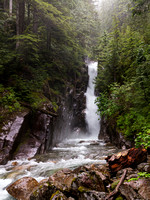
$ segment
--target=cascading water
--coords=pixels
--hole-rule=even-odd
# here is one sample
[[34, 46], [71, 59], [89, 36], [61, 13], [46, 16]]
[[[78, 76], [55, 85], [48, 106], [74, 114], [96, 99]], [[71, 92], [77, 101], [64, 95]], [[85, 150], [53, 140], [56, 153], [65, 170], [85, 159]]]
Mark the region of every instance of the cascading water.
[[89, 81], [86, 93], [86, 120], [88, 128], [88, 131], [91, 137], [97, 140], [100, 129], [100, 125], [99, 121], [98, 116], [96, 113], [97, 109], [97, 107], [95, 103], [96, 98], [95, 94], [95, 90], [94, 79], [96, 78], [97, 74], [97, 67], [98, 63], [96, 62], [90, 62], [88, 65], [88, 69]]
[[[98, 116], [96, 113], [97, 108], [95, 104], [94, 85], [93, 81], [97, 74], [97, 62], [91, 62], [88, 64], [89, 76], [89, 84], [87, 89], [86, 96], [87, 100], [86, 119], [88, 126], [88, 131], [90, 135], [86, 134], [85, 133], [84, 137], [68, 139], [65, 140], [60, 143], [48, 153], [43, 155], [37, 155], [34, 159], [28, 160], [20, 160], [10, 161], [5, 165], [0, 165], [0, 188], [1, 200], [10, 200], [14, 199], [7, 193], [6, 189], [7, 185], [16, 180], [23, 177], [28, 176], [34, 177], [38, 181], [47, 177], [54, 173], [60, 169], [64, 168], [68, 168], [73, 169], [79, 166], [86, 164], [97, 163], [102, 164], [106, 163], [105, 158], [107, 155], [117, 152], [117, 149], [112, 145], [107, 146], [101, 141], [97, 139], [100, 127], [99, 124]], [[16, 163], [14, 167], [14, 162]]]

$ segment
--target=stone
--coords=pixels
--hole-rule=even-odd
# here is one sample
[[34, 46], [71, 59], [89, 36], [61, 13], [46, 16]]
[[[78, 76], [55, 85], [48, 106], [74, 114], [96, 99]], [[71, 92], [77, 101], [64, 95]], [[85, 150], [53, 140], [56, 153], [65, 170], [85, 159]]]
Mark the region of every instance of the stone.
[[104, 200], [106, 196], [106, 193], [104, 192], [99, 192], [92, 190], [88, 190], [90, 191], [85, 191], [80, 193], [78, 197], [78, 200]]
[[150, 178], [146, 178], [148, 179], [144, 179], [142, 184], [138, 192], [145, 200], [149, 200], [150, 198]]
[[142, 171], [150, 173], [150, 163], [142, 163], [138, 165], [137, 168], [139, 171], [144, 172]]
[[58, 199], [63, 200], [68, 200], [68, 199], [63, 193], [58, 190], [53, 194], [52, 195], [50, 199], [51, 200], [60, 200]]
[[40, 185], [36, 188], [34, 189], [30, 195], [29, 200], [50, 200], [51, 196], [54, 194], [55, 194], [55, 193], [58, 189], [53, 185], [48, 182], [46, 182]]
[[139, 178], [139, 179], [135, 181], [125, 182], [124, 184], [128, 185], [135, 190], [138, 191], [139, 194], [143, 199], [148, 200], [150, 199], [150, 178]]
[[138, 200], [142, 199], [132, 188], [127, 185], [122, 184], [119, 188], [119, 192], [128, 200]]
[[49, 182], [59, 189], [59, 190], [64, 191], [69, 191], [71, 188], [72, 181], [74, 180], [77, 175], [73, 173], [72, 172], [72, 171], [68, 169], [65, 169], [61, 170], [57, 172], [51, 176], [49, 178]]
[[10, 121], [2, 127], [0, 135], [0, 164], [6, 164], [9, 159], [11, 159], [12, 155], [12, 151], [13, 153], [15, 150], [15, 142], [19, 140], [19, 136], [21, 137], [22, 130], [22, 126], [25, 122], [25, 119], [28, 114], [28, 112], [24, 112], [20, 114], [19, 114], [12, 119], [10, 119]]
[[32, 193], [33, 189], [35, 189], [39, 184], [34, 178], [30, 177], [26, 177], [22, 178], [16, 181], [12, 184], [6, 188], [7, 192], [15, 198], [19, 200], [29, 200], [30, 194]]
[[83, 172], [77, 175], [77, 177], [73, 180], [72, 185], [72, 189], [76, 191], [78, 191], [83, 187], [87, 189], [88, 190], [95, 190], [100, 192], [104, 192], [106, 191], [103, 181], [100, 176], [97, 176], [96, 172], [92, 171], [88, 172]]
[[11, 172], [7, 175], [7, 179], [15, 179], [18, 175], [23, 174], [25, 170], [30, 170], [31, 166], [29, 165], [23, 165], [19, 166], [15, 166], [14, 168], [12, 168]]

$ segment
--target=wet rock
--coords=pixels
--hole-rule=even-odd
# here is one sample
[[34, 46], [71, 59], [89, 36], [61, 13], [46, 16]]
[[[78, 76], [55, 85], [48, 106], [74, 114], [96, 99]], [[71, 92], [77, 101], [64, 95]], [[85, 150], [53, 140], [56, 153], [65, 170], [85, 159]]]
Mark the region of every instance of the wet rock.
[[46, 182], [40, 185], [36, 188], [34, 189], [30, 195], [29, 200], [50, 200], [51, 197], [58, 189], [53, 185], [48, 182]]
[[6, 188], [6, 189], [10, 195], [11, 195], [15, 198], [19, 200], [29, 200], [30, 194], [32, 193], [33, 189], [39, 185], [37, 181], [33, 178], [29, 177], [25, 177], [23, 178], [22, 178], [18, 180]]
[[95, 141], [93, 141], [89, 144], [92, 145], [99, 145], [99, 142]]
[[138, 192], [145, 200], [149, 200], [150, 198], [150, 178], [146, 179], [144, 179], [142, 184]]
[[[137, 178], [138, 177], [138, 173], [139, 171], [135, 169], [129, 168], [125, 168], [127, 169], [127, 173], [126, 178], [127, 180], [131, 178]], [[120, 170], [119, 170], [116, 175], [117, 178], [120, 178], [122, 176], [124, 169]]]
[[69, 191], [71, 190], [71, 186], [72, 182], [75, 178], [77, 175], [73, 173], [72, 172], [72, 171], [68, 169], [64, 169], [62, 170], [61, 170], [57, 172], [53, 175], [49, 177], [49, 182], [59, 189], [59, 190], [64, 191]]
[[117, 131], [117, 129], [116, 122], [112, 119], [111, 121], [109, 118], [109, 120], [105, 118], [105, 117], [104, 115], [101, 119], [101, 127], [100, 132], [98, 138], [104, 140], [105, 143], [110, 143], [116, 146], [121, 149], [122, 148], [126, 149], [131, 148], [132, 144], [131, 142], [126, 140], [123, 134]]
[[22, 137], [20, 143], [22, 143], [18, 149], [14, 156], [15, 159], [19, 159], [23, 157], [28, 158], [30, 158], [34, 156], [38, 153], [44, 153], [46, 146], [47, 134], [49, 134], [50, 129], [49, 127], [51, 123], [51, 117], [45, 114], [38, 112], [30, 116], [30, 122], [28, 122], [26, 130], [26, 136]]
[[24, 174], [25, 169], [26, 170], [30, 170], [31, 166], [29, 165], [22, 165], [20, 166], [16, 166], [13, 168], [12, 168], [10, 173], [8, 174], [7, 174], [6, 178], [10, 179], [14, 179], [19, 175]]
[[119, 192], [128, 200], [138, 200], [142, 199], [132, 188], [127, 185], [124, 185], [124, 184], [119, 187]]
[[78, 200], [104, 200], [106, 196], [106, 193], [104, 192], [98, 192], [93, 190], [92, 192], [92, 190], [86, 191], [88, 190], [84, 190], [84, 188], [80, 188], [81, 191], [80, 192], [78, 198]]
[[78, 189], [82, 187], [83, 187], [90, 190], [94, 190], [102, 192], [105, 192], [106, 191], [103, 181], [100, 176], [96, 176], [98, 175], [93, 171], [89, 172], [83, 172], [79, 174], [78, 174], [77, 178], [74, 179], [72, 183], [72, 189], [76, 191], [80, 190]]
[[150, 163], [142, 163], [138, 165], [137, 168], [138, 170], [144, 172], [142, 171], [150, 173]]
[[139, 179], [135, 181], [125, 182], [124, 184], [128, 185], [136, 191], [138, 191], [138, 192], [143, 199], [148, 200], [150, 199], [150, 178], [144, 178], [146, 179], [142, 178], [144, 179], [139, 178]]
[[13, 166], [19, 165], [18, 164], [18, 162], [15, 161], [10, 164]]
[[63, 200], [68, 200], [68, 199], [63, 193], [58, 190], [53, 194], [52, 195], [50, 199], [51, 200], [60, 200], [58, 199]]
[[2, 132], [0, 134], [0, 164], [6, 164], [8, 160], [12, 158], [13, 154], [14, 153], [17, 147], [17, 143], [18, 143], [21, 136], [23, 132], [23, 126], [24, 128], [26, 121], [25, 123], [28, 113], [29, 112], [25, 112], [20, 114], [19, 115], [14, 117], [15, 118], [8, 122], [8, 124], [4, 125], [2, 128]]

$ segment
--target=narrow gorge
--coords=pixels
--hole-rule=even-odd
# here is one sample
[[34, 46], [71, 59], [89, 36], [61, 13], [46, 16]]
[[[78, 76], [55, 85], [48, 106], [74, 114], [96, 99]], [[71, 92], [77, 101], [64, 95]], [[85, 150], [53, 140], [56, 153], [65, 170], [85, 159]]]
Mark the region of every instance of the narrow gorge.
[[[6, 165], [0, 166], [1, 178], [1, 194], [3, 194], [3, 199], [9, 199], [8, 195], [4, 188], [10, 183], [22, 177], [29, 176], [33, 177], [39, 180], [46, 178], [58, 170], [64, 168], [68, 168], [73, 169], [84, 164], [96, 163], [103, 164], [105, 163], [105, 158], [108, 154], [118, 151], [114, 146], [105, 146], [102, 140], [98, 140], [99, 129], [100, 127], [100, 122], [96, 113], [95, 97], [94, 92], [94, 80], [97, 73], [97, 62], [89, 62], [87, 66], [83, 69], [84, 77], [89, 77], [89, 81], [87, 81], [87, 85], [82, 87], [82, 92], [76, 85], [76, 92], [72, 90], [68, 89], [67, 96], [63, 106], [58, 113], [58, 117], [51, 117], [45, 114], [38, 113], [32, 118], [28, 113], [21, 121], [21, 117], [17, 116], [11, 127], [10, 131], [7, 138], [17, 139], [13, 141], [11, 140], [7, 141], [7, 148], [8, 154], [10, 151], [10, 156], [2, 160], [9, 162]], [[29, 137], [24, 141], [23, 133], [24, 135], [27, 130], [33, 130], [29, 133]], [[13, 152], [13, 147], [18, 141], [18, 145], [15, 152]], [[22, 143], [20, 144], [17, 137], [21, 137]], [[85, 79], [78, 83], [83, 85], [82, 81], [85, 83]], [[19, 133], [15, 132], [19, 127]], [[9, 157], [13, 160], [8, 161]], [[32, 129], [28, 128], [32, 125]], [[12, 147], [8, 152], [8, 148]], [[15, 142], [13, 144], [9, 142]]]

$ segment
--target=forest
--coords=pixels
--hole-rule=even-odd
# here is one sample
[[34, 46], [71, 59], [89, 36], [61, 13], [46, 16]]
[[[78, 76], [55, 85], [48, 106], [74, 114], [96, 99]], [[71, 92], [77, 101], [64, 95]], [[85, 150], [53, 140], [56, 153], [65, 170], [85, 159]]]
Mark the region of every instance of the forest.
[[66, 86], [73, 87], [78, 79], [81, 75], [80, 70], [88, 56], [91, 60], [98, 60], [98, 75], [95, 81], [96, 86], [98, 113], [116, 126], [116, 129], [124, 134], [126, 138], [136, 143], [137, 146], [142, 145], [147, 148], [150, 144], [150, 12], [149, 14], [150, 4], [149, 0], [101, 0], [97, 6], [97, 1], [87, 0], [73, 0], [69, 1], [63, 0], [58, 1], [54, 0], [1, 0], [0, 3], [0, 114], [0, 123], [4, 122], [8, 117], [14, 113], [22, 110], [22, 104], [26, 103], [34, 109], [39, 108], [45, 101], [50, 101], [56, 113], [60, 103], [59, 99], [63, 98]]
[[96, 86], [100, 94], [97, 100], [98, 109], [100, 112], [101, 116], [105, 116], [110, 122], [116, 126], [116, 130], [123, 133], [126, 138], [136, 143], [136, 147], [142, 145], [146, 147], [150, 146], [150, 15], [149, 11], [150, 7], [150, 2], [146, 0], [130, 0], [126, 1], [123, 0], [119, 1], [103, 1], [100, 15], [105, 16], [101, 20], [102, 30], [105, 30], [100, 37], [99, 43], [95, 49], [98, 55], [99, 69], [98, 76], [96, 82]]
[[96, 43], [98, 35], [98, 28], [96, 20], [97, 14], [94, 10], [94, 5], [90, 4], [90, 0], [74, 0], [70, 2], [66, 2], [65, 0], [58, 1], [54, 0], [42, 1], [44, 0], [14, 0], [16, 1], [3, 0], [0, 4], [0, 85], [0, 111], [1, 113], [0, 120], [3, 121], [12, 113], [21, 110], [21, 104], [25, 102], [33, 108], [37, 108], [46, 101], [50, 101], [55, 111], [56, 111], [59, 105], [59, 99], [64, 96], [64, 91], [67, 86], [72, 87], [80, 75], [80, 69], [84, 64], [85, 57], [88, 55], [92, 55], [92, 50]]

